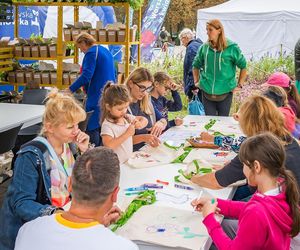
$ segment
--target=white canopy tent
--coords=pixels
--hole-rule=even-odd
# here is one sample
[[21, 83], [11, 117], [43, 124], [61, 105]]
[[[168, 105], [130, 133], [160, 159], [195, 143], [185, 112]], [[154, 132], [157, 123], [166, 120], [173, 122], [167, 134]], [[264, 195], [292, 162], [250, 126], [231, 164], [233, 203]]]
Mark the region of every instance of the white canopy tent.
[[220, 19], [224, 26], [226, 37], [238, 43], [244, 54], [247, 59], [258, 59], [264, 56], [278, 56], [282, 53], [288, 54], [293, 53], [294, 47], [297, 41], [300, 37], [300, 0], [232, 0], [210, 8], [203, 9], [199, 9], [197, 15], [197, 36], [203, 41], [207, 41], [206, 26], [206, 22], [212, 19]]

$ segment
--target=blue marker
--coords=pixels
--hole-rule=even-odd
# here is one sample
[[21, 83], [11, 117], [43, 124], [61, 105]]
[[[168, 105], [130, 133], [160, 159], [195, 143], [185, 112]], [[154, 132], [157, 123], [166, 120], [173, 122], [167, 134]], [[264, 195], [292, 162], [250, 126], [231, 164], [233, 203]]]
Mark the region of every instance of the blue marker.
[[147, 183], [141, 186], [144, 186], [142, 187], [149, 188], [158, 189], [162, 189], [163, 187], [164, 186], [153, 183]]
[[139, 187], [134, 187], [126, 188], [125, 191], [143, 191], [148, 190], [148, 187], [141, 186]]
[[176, 184], [174, 184], [174, 187], [187, 190], [194, 190], [194, 188], [187, 186]]

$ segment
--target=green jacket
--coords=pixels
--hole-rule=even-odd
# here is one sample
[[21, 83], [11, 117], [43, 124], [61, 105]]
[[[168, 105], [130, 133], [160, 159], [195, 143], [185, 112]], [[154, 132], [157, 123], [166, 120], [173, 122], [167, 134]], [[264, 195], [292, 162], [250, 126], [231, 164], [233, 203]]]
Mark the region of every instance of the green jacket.
[[222, 94], [228, 93], [234, 89], [237, 85], [236, 76], [236, 67], [242, 69], [246, 69], [246, 61], [240, 49], [237, 44], [227, 39], [227, 46], [225, 50], [219, 52], [210, 47], [208, 43], [203, 44], [200, 48], [193, 62], [193, 68], [200, 70], [200, 81], [199, 85], [201, 89], [205, 92], [209, 94], [221, 95]]

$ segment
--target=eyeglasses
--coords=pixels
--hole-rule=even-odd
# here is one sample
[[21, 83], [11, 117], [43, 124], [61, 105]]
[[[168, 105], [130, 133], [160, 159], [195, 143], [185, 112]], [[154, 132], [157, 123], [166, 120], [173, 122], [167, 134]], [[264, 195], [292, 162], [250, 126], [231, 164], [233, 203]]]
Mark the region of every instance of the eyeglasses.
[[153, 89], [154, 88], [153, 85], [152, 85], [148, 87], [142, 86], [134, 82], [133, 83], [138, 86], [140, 91], [143, 92], [145, 92], [150, 93]]

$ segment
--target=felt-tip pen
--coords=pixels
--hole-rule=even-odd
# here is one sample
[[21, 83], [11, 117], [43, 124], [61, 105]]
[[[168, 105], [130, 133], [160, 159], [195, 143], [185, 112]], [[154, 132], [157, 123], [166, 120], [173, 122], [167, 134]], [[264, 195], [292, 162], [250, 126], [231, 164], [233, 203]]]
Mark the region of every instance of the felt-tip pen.
[[164, 186], [153, 183], [147, 183], [141, 186], [144, 186], [142, 187], [149, 188], [158, 189], [162, 189], [163, 187]]
[[169, 182], [166, 181], [156, 180], [156, 182], [161, 184], [168, 185], [169, 185]]
[[194, 190], [194, 188], [187, 186], [176, 184], [174, 184], [174, 187], [182, 189], [190, 190]]
[[126, 188], [125, 191], [143, 191], [148, 190], [148, 187], [142, 186], [138, 187], [134, 187]]

